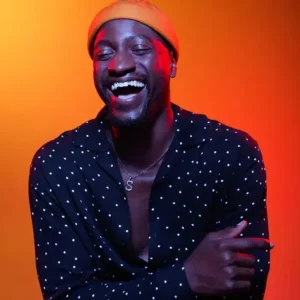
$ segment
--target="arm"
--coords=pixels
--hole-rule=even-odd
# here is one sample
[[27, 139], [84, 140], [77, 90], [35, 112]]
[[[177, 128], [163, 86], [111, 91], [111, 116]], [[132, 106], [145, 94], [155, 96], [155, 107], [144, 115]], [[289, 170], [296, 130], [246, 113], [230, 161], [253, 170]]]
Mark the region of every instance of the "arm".
[[145, 299], [146, 296], [172, 298], [177, 294], [177, 299], [185, 299], [190, 295], [194, 295], [190, 289], [186, 279], [184, 271], [181, 264], [171, 266], [161, 270], [154, 274], [149, 274], [142, 278], [138, 278], [128, 281], [106, 281], [98, 278], [104, 278], [105, 274], [101, 273], [101, 258], [93, 258], [76, 232], [76, 225], [69, 221], [67, 216], [61, 207], [59, 201], [53, 191], [54, 189], [49, 183], [47, 179], [48, 173], [44, 171], [42, 166], [36, 159], [31, 166], [29, 181], [29, 197], [34, 236], [37, 272], [44, 299], [60, 300], [61, 299], [81, 299], [85, 300], [94, 299], [106, 299], [115, 300], [120, 299], [125, 296], [129, 299]]
[[[216, 230], [220, 230], [226, 227], [234, 225], [243, 220], [248, 221], [248, 226], [241, 236], [246, 237], [260, 237], [268, 239], [269, 235], [267, 214], [266, 199], [267, 190], [266, 181], [266, 172], [261, 153], [257, 144], [248, 136], [248, 141], [241, 146], [241, 153], [235, 169], [235, 172], [225, 199], [221, 200], [218, 207]], [[258, 250], [249, 252], [256, 257], [255, 275], [253, 280], [251, 289], [244, 295], [242, 299], [262, 300], [265, 291], [270, 265], [270, 255], [269, 250]], [[235, 296], [231, 296], [226, 299], [235, 299]]]

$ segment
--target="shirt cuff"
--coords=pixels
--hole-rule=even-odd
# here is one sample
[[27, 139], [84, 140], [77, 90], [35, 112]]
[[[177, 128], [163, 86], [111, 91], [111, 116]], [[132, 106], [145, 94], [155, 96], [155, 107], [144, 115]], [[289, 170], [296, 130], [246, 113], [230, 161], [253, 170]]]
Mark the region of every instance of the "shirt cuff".
[[[188, 282], [185, 271], [183, 263], [177, 263], [167, 268], [163, 269], [156, 272], [154, 276], [156, 280], [151, 284], [154, 284], [155, 291], [154, 295], [157, 294], [157, 295], [166, 297], [166, 299], [180, 299], [184, 300], [193, 299], [197, 299], [197, 293], [193, 292]], [[161, 298], [155, 298], [153, 299], [163, 299]]]

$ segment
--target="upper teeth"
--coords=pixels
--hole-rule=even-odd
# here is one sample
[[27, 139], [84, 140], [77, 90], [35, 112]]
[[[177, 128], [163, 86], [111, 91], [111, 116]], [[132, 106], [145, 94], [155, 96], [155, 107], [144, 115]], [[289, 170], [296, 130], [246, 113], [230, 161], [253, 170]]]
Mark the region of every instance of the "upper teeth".
[[116, 90], [117, 88], [130, 86], [139, 87], [144, 87], [145, 84], [139, 81], [134, 80], [134, 81], [121, 82], [117, 82], [115, 83], [111, 86], [111, 90]]

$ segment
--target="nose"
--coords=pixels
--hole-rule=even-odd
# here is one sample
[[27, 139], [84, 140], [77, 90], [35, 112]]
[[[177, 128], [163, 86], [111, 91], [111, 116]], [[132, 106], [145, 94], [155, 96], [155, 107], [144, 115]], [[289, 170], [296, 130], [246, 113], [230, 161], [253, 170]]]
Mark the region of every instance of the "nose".
[[118, 76], [131, 72], [135, 70], [135, 62], [132, 56], [128, 53], [125, 52], [127, 51], [121, 51], [123, 52], [116, 53], [110, 63], [108, 67], [108, 71], [113, 75], [113, 74]]

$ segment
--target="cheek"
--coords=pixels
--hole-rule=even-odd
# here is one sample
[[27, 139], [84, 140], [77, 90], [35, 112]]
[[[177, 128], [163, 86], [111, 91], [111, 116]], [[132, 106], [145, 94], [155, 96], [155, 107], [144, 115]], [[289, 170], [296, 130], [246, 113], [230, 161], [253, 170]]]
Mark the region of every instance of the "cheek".
[[94, 79], [98, 85], [102, 81], [103, 77], [103, 71], [99, 63], [98, 64], [97, 62], [93, 64], [93, 73]]
[[161, 75], [170, 76], [170, 58], [168, 50], [160, 43], [157, 42], [155, 45], [155, 50], [156, 56], [155, 54], [156, 63], [152, 65], [154, 65], [154, 71], [161, 74]]
[[155, 71], [163, 75], [169, 76], [169, 63], [168, 58], [161, 55], [157, 58], [157, 62], [156, 66]]
[[99, 62], [94, 62], [93, 64], [93, 68], [94, 74], [95, 74], [99, 73], [100, 69], [100, 65]]
[[159, 55], [158, 55], [156, 59], [156, 64], [154, 64], [154, 70], [160, 78], [161, 77], [169, 77], [170, 75], [170, 60], [168, 55], [164, 55], [163, 53]]

